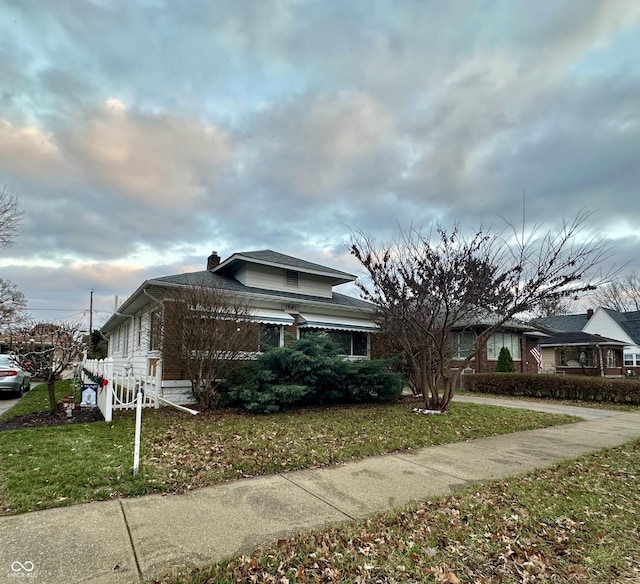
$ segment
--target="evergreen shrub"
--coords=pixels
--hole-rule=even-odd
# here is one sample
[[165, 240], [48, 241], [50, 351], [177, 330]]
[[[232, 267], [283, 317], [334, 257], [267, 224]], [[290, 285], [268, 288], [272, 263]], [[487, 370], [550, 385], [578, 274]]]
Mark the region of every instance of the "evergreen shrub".
[[350, 362], [348, 366], [347, 389], [346, 397], [348, 401], [361, 402], [389, 402], [397, 400], [401, 395], [404, 383], [402, 374], [393, 369], [395, 361], [391, 359], [385, 360], [375, 360]]
[[507, 373], [515, 372], [515, 366], [510, 352], [507, 347], [502, 347], [500, 351], [498, 359], [496, 368], [496, 372], [500, 372]]
[[220, 405], [225, 406], [237, 406], [253, 412], [270, 413], [293, 407], [345, 402], [390, 401], [400, 398], [403, 384], [401, 375], [391, 370], [390, 361], [346, 361], [340, 354], [340, 349], [324, 335], [308, 335], [288, 347], [271, 349], [264, 353], [254, 362], [234, 373], [220, 389]]

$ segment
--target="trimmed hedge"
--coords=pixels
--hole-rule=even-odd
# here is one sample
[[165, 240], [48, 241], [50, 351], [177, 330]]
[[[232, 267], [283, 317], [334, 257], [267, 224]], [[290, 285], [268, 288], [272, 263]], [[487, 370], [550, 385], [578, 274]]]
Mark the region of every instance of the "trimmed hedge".
[[574, 375], [487, 373], [463, 375], [461, 379], [462, 388], [468, 391], [513, 396], [560, 399], [565, 400], [578, 400], [636, 405], [640, 405], [640, 380], [591, 377]]

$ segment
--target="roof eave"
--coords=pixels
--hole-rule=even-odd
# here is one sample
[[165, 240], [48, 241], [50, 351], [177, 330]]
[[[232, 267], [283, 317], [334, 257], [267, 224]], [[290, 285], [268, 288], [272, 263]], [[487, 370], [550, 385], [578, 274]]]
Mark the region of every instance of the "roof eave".
[[236, 263], [243, 262], [257, 264], [289, 270], [293, 270], [298, 272], [325, 277], [331, 279], [332, 285], [336, 286], [342, 284], [353, 282], [357, 280], [357, 276], [343, 272], [316, 270], [308, 268], [304, 268], [283, 263], [254, 258], [240, 254], [234, 254], [209, 271], [215, 273], [220, 272]]

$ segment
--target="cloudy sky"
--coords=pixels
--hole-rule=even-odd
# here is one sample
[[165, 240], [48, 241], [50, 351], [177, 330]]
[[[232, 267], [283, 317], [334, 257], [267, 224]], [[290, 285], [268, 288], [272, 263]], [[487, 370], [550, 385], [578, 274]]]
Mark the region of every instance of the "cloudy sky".
[[0, 184], [17, 197], [24, 214], [23, 229], [14, 246], [0, 252], [0, 275], [13, 281], [25, 294], [34, 318], [76, 320], [88, 311], [90, 291], [94, 289], [94, 325], [103, 323], [113, 308], [115, 295], [123, 299], [147, 278], [202, 269], [212, 249], [225, 257], [237, 251], [269, 248], [355, 273], [360, 270], [345, 246], [351, 230], [364, 230], [384, 242], [402, 226], [459, 223], [466, 228], [520, 219], [525, 192], [527, 220], [552, 230], [582, 209], [592, 210], [589, 229], [610, 238], [618, 265], [634, 259], [640, 245], [640, 2], [629, 0], [420, 0], [416, 1], [212, 0], [0, 0]]

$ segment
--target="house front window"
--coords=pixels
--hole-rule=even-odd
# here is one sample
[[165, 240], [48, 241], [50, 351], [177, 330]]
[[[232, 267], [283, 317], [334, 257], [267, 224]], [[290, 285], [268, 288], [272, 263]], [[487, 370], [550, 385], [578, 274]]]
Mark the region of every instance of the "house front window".
[[453, 333], [454, 351], [454, 358], [459, 359], [465, 359], [472, 353], [475, 347], [475, 334], [471, 332], [463, 332], [458, 333]]
[[592, 367], [596, 366], [596, 357], [592, 348], [584, 346], [569, 346], [565, 347], [560, 347], [557, 353], [557, 365], [569, 367]]
[[270, 348], [275, 348], [280, 346], [280, 340], [281, 334], [280, 332], [281, 326], [274, 324], [260, 324], [260, 351], [264, 351]]
[[135, 331], [136, 339], [136, 348], [140, 348], [141, 347], [142, 339], [142, 316], [138, 315], [136, 319]]
[[624, 355], [624, 365], [627, 366], [640, 366], [640, 354], [634, 354], [628, 353]]
[[127, 356], [128, 354], [129, 343], [130, 325], [128, 321], [124, 326], [123, 339], [123, 350], [122, 352], [123, 356]]
[[609, 368], [613, 368], [616, 366], [615, 363], [615, 356], [613, 350], [609, 349], [607, 349], [606, 354], [606, 367]]
[[301, 338], [307, 335], [320, 333], [325, 335], [335, 344], [340, 348], [340, 354], [348, 356], [357, 356], [366, 357], [368, 344], [367, 337], [367, 333], [356, 331], [351, 332], [347, 331], [324, 330], [320, 331], [317, 329], [300, 329], [300, 334]]
[[153, 351], [157, 351], [161, 349], [162, 331], [162, 314], [160, 310], [154, 310], [150, 315], [150, 323], [149, 346], [149, 350]]
[[495, 333], [487, 340], [487, 358], [490, 360], [497, 360], [501, 349], [505, 346], [509, 351], [513, 360], [521, 360], [521, 347], [519, 335], [508, 333]]

